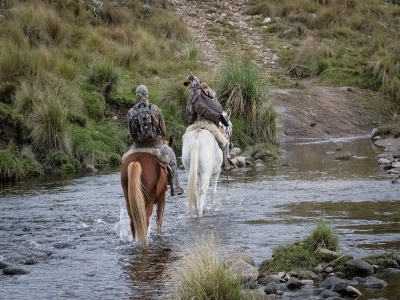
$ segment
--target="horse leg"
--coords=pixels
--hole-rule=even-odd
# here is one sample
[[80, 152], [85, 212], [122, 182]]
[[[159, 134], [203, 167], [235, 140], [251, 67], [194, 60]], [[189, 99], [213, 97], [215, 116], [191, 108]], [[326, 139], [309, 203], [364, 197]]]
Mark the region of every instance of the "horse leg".
[[151, 203], [148, 203], [146, 206], [146, 212], [147, 228], [147, 235], [149, 235], [149, 230], [148, 232], [150, 222], [150, 218], [152, 214], [153, 210], [153, 205], [155, 204]]
[[156, 216], [157, 231], [160, 235], [161, 233], [162, 223], [163, 219], [165, 203], [165, 199], [164, 201], [159, 201], [159, 204], [157, 206], [157, 218]]
[[217, 184], [218, 179], [220, 174], [220, 172], [216, 172], [218, 173], [212, 175], [212, 205], [215, 205], [216, 196]]
[[135, 239], [135, 229], [133, 221], [133, 219], [130, 206], [128, 199], [127, 190], [126, 192], [124, 187], [124, 195], [126, 202], [126, 206], [129, 218], [130, 218], [130, 226], [133, 238], [134, 241]]
[[[208, 191], [209, 181], [209, 176], [201, 176], [199, 177], [200, 185], [199, 195], [198, 202], [198, 211], [199, 217], [202, 217], [203, 215], [203, 209], [205, 201], [206, 195], [207, 189]], [[204, 179], [207, 178], [208, 180]]]

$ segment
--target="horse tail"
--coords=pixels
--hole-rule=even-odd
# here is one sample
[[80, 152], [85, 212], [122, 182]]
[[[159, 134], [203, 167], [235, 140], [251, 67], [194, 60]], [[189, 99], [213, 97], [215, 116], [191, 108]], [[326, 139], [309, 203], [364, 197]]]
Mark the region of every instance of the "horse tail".
[[199, 145], [198, 141], [194, 141], [192, 144], [191, 148], [190, 157], [190, 170], [188, 180], [188, 213], [192, 212], [193, 207], [196, 208], [197, 192], [196, 193], [197, 183], [197, 179], [199, 159]]
[[142, 188], [141, 176], [142, 172], [142, 168], [139, 162], [131, 162], [128, 167], [128, 199], [131, 211], [132, 219], [135, 228], [136, 236], [138, 240], [142, 245], [146, 246], [148, 245], [147, 234], [148, 227], [147, 225], [145, 207], [145, 199], [144, 194]]

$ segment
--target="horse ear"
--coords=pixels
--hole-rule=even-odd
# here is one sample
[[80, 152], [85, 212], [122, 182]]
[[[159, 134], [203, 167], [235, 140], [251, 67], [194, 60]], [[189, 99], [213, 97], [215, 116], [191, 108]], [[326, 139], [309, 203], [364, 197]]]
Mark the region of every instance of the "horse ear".
[[173, 143], [173, 136], [170, 136], [169, 140], [168, 144], [169, 142], [169, 147], [172, 147]]

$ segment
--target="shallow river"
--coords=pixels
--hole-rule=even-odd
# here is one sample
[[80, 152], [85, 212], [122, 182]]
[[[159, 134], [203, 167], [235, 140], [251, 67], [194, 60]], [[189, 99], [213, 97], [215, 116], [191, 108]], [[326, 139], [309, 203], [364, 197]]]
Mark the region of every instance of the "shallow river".
[[[265, 161], [266, 169], [259, 171], [249, 168], [236, 169], [228, 178], [222, 175], [218, 184], [216, 204], [213, 208], [207, 195], [204, 218], [197, 218], [194, 214], [186, 216], [185, 195], [174, 197], [167, 196], [162, 235], [158, 236], [155, 231], [155, 219], [151, 221], [150, 246], [147, 250], [128, 240], [124, 202], [120, 184], [119, 169], [103, 170], [92, 176], [76, 177], [53, 177], [1, 185], [0, 200], [0, 260], [18, 266], [22, 266], [32, 271], [27, 275], [6, 276], [0, 273], [0, 299], [170, 299], [171, 281], [169, 270], [175, 261], [179, 260], [180, 252], [193, 246], [197, 239], [211, 232], [217, 236], [223, 252], [243, 251], [253, 258], [258, 266], [264, 259], [270, 259], [274, 247], [304, 238], [312, 232], [316, 219], [323, 217], [331, 221], [335, 231], [339, 234], [340, 252], [357, 258], [392, 250], [400, 251], [400, 184], [393, 184], [390, 177], [376, 163], [375, 156], [384, 150], [376, 147], [365, 137], [355, 139], [289, 143], [280, 146], [285, 151], [280, 161]], [[400, 299], [399, 277], [393, 279], [385, 278], [389, 285], [383, 289], [363, 295], [359, 300], [383, 297], [390, 299]], [[347, 151], [359, 157], [349, 161], [339, 161], [334, 159]], [[187, 178], [184, 170], [180, 170], [180, 179], [185, 190]], [[295, 294], [287, 294], [282, 299], [296, 299]]]

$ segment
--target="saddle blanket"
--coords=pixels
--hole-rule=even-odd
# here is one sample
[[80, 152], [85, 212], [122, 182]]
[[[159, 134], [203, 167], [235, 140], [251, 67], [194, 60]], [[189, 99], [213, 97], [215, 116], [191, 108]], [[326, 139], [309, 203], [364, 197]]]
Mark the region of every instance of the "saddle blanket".
[[214, 123], [210, 121], [196, 121], [196, 122], [192, 124], [186, 129], [185, 134], [191, 131], [199, 129], [205, 129], [209, 131], [213, 134], [221, 148], [226, 148], [228, 144], [228, 140]]
[[154, 148], [148, 147], [150, 148], [141, 148], [131, 149], [122, 156], [122, 162], [124, 162], [124, 161], [130, 154], [138, 152], [144, 152], [152, 154], [156, 156], [162, 164], [169, 165], [170, 159], [168, 155], [161, 153], [160, 149]]

